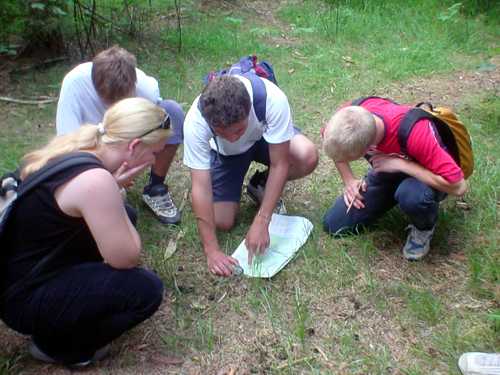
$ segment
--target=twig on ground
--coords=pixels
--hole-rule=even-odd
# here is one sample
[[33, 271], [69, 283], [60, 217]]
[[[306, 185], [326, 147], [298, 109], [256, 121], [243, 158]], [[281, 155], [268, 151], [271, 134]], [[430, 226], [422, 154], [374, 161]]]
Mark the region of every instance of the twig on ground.
[[188, 201], [189, 193], [190, 193], [189, 189], [184, 192], [181, 202], [179, 206], [179, 211], [182, 212], [186, 203], [187, 199]]
[[179, 287], [177, 281], [176, 276], [175, 278], [175, 274], [174, 273], [173, 278], [174, 288], [178, 294], [182, 294], [182, 292]]
[[17, 99], [9, 97], [0, 96], [0, 101], [2, 101], [20, 104], [37, 105], [43, 104], [47, 104], [55, 102], [59, 99], [57, 98], [53, 98], [38, 100], [31, 100]]
[[317, 345], [314, 346], [314, 347], [323, 358], [326, 362], [329, 362], [329, 360], [324, 351]]
[[222, 296], [217, 300], [217, 303], [219, 303], [226, 297], [227, 293], [228, 292], [224, 292]]
[[182, 358], [171, 356], [167, 356], [156, 354], [151, 358], [153, 362], [160, 363], [158, 364], [165, 365], [181, 365], [185, 362]]
[[314, 359], [314, 356], [307, 356], [309, 357], [305, 357], [297, 359], [291, 362], [285, 362], [275, 368], [278, 370], [280, 370], [285, 368], [290, 365], [290, 366], [295, 365], [300, 363], [309, 361]]

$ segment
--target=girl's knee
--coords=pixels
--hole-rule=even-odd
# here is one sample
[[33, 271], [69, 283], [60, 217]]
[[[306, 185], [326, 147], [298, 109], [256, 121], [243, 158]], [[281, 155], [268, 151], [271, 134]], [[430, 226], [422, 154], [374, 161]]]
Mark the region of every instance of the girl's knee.
[[128, 273], [123, 275], [126, 280], [123, 280], [122, 286], [125, 293], [130, 296], [130, 300], [135, 305], [137, 310], [146, 311], [145, 315], [150, 315], [156, 311], [162, 302], [164, 291], [164, 286], [162, 281], [156, 274], [151, 271], [140, 268], [135, 268], [124, 272]]

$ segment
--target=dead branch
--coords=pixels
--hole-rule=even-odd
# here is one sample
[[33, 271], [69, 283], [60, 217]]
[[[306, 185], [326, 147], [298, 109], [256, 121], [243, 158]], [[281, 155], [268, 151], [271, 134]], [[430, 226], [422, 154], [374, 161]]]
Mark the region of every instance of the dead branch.
[[25, 72], [29, 70], [42, 67], [64, 61], [68, 59], [67, 57], [61, 56], [62, 57], [58, 57], [44, 60], [40, 62], [38, 62], [34, 64], [23, 66], [14, 69], [10, 72], [16, 73]]
[[30, 100], [18, 99], [7, 97], [0, 96], [0, 101], [2, 101], [20, 104], [34, 105], [47, 104], [55, 102], [59, 99], [57, 98], [51, 98], [39, 100]]

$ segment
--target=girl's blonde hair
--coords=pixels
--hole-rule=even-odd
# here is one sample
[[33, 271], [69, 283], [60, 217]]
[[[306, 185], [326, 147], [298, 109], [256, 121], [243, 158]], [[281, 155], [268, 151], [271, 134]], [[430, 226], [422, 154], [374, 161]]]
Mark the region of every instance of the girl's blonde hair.
[[376, 134], [376, 130], [375, 119], [371, 113], [365, 109], [359, 106], [348, 106], [340, 110], [333, 115], [326, 127], [323, 136], [323, 149], [328, 156], [335, 161], [350, 161], [358, 159], [363, 156], [369, 146], [373, 144]]
[[[106, 111], [102, 123], [98, 125], [83, 125], [75, 132], [53, 138], [47, 145], [24, 156], [21, 174], [22, 179], [45, 166], [52, 159], [72, 152], [83, 151], [95, 151], [99, 146], [131, 141], [136, 138], [140, 138], [145, 144], [153, 144], [158, 142], [169, 135], [169, 129], [160, 129], [160, 125], [165, 119], [166, 113], [162, 108], [143, 98], [127, 98], [116, 103]], [[142, 135], [154, 128], [158, 129], [146, 135]]]

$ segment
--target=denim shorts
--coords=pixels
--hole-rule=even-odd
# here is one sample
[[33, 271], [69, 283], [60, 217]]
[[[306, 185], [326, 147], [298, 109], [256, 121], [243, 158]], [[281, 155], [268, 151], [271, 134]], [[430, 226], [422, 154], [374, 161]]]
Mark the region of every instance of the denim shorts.
[[[257, 162], [266, 166], [270, 166], [269, 145], [263, 137], [245, 152], [241, 154], [227, 156], [220, 154], [213, 150], [211, 152], [211, 173], [213, 196], [213, 202], [240, 202], [241, 196], [243, 181], [252, 161]], [[301, 133], [300, 129], [294, 127], [294, 136]]]

